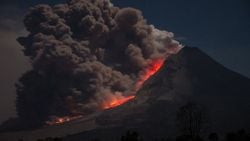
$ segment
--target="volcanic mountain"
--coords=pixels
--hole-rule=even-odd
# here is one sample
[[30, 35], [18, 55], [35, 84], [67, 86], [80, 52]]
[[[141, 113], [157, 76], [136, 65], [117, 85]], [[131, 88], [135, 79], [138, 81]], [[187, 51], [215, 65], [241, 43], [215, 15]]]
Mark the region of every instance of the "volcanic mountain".
[[96, 138], [103, 140], [115, 140], [127, 130], [131, 129], [137, 131], [143, 136], [145, 140], [150, 140], [161, 137], [175, 136], [178, 132], [176, 126], [176, 113], [179, 108], [189, 102], [199, 103], [207, 109], [209, 120], [209, 125], [207, 132], [213, 131], [214, 132], [223, 133], [243, 128], [250, 129], [250, 79], [247, 78], [224, 67], [215, 61], [210, 57], [197, 48], [193, 47], [184, 47], [179, 53], [168, 58], [158, 72], [146, 81], [141, 89], [137, 93], [135, 98], [128, 102], [120, 106], [102, 111], [85, 120], [81, 120], [61, 125], [48, 127], [30, 132], [5, 133], [0, 135], [0, 139], [7, 140], [12, 137], [21, 137], [30, 139], [36, 135], [40, 137], [54, 136], [64, 136], [66, 141], [90, 140]]

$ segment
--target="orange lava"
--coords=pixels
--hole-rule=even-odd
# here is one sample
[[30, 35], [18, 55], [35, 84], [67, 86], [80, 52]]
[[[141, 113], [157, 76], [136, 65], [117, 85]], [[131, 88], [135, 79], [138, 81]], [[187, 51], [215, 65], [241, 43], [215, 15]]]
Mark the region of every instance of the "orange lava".
[[141, 72], [140, 77], [136, 83], [135, 87], [136, 91], [138, 91], [146, 80], [148, 79], [153, 75], [160, 69], [164, 62], [164, 59], [154, 59], [156, 60], [152, 60], [151, 64], [150, 62], [149, 64], [146, 68], [146, 69]]
[[122, 97], [116, 98], [118, 97], [114, 97], [109, 101], [104, 103], [102, 107], [104, 109], [108, 109], [116, 107], [125, 103], [129, 101], [130, 100], [135, 98], [135, 96], [130, 96], [126, 97]]
[[47, 126], [48, 125], [57, 125], [62, 124], [66, 122], [72, 121], [78, 119], [82, 117], [83, 116], [80, 115], [76, 116], [70, 116], [58, 117], [54, 117], [50, 119], [52, 120], [46, 121]]
[[[142, 87], [143, 83], [153, 75], [160, 69], [164, 62], [164, 59], [160, 58], [162, 59], [157, 59], [151, 60], [151, 61], [147, 67], [142, 71], [141, 71], [139, 75], [140, 75], [138, 80], [136, 82], [134, 88], [133, 88], [131, 93], [135, 93], [134, 94]], [[110, 100], [105, 101], [102, 105], [102, 109], [108, 109], [116, 107], [125, 103], [135, 98], [135, 96], [133, 95], [131, 96], [126, 97], [124, 96], [120, 97], [114, 96], [109, 99]]]

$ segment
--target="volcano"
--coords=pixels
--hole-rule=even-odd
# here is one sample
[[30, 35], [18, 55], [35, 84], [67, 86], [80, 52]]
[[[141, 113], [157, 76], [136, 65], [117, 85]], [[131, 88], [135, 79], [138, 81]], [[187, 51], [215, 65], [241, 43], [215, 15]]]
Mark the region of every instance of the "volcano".
[[24, 138], [24, 140], [34, 140], [38, 138], [44, 138], [50, 136], [63, 136], [65, 141], [91, 140], [97, 138], [104, 140], [115, 140], [126, 131], [130, 129], [138, 131], [143, 136], [145, 140], [152, 140], [158, 137], [165, 137], [174, 136], [178, 134], [175, 121], [176, 117], [176, 113], [179, 108], [189, 102], [193, 102], [201, 104], [207, 109], [210, 122], [210, 125], [207, 132], [212, 131], [222, 133], [244, 128], [249, 130], [250, 128], [250, 79], [243, 76], [226, 68], [214, 60], [199, 49], [194, 47], [184, 47], [179, 53], [171, 56], [167, 59], [157, 73], [150, 77], [143, 85], [134, 98], [119, 106], [107, 109], [84, 118], [64, 124], [60, 125], [45, 127], [32, 131], [11, 132], [0, 134], [0, 140], [16, 140], [20, 138]]

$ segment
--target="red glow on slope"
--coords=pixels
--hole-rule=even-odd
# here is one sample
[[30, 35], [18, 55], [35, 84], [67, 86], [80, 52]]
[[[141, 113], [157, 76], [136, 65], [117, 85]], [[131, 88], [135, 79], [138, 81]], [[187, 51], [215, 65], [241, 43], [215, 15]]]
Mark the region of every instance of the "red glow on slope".
[[116, 107], [125, 103], [134, 98], [135, 98], [135, 96], [121, 97], [118, 98], [114, 96], [113, 98], [108, 101], [104, 103], [103, 104], [102, 108], [104, 109], [108, 109]]
[[51, 118], [48, 122], [47, 120], [46, 123], [48, 125], [56, 125], [63, 124], [63, 123], [71, 121], [76, 120], [83, 117], [81, 116], [83, 115], [79, 115], [77, 116], [69, 116], [59, 117], [55, 117]]
[[152, 60], [144, 71], [141, 72], [139, 80], [136, 82], [136, 86], [135, 87], [136, 91], [138, 91], [146, 80], [148, 79], [153, 75], [160, 69], [164, 62], [164, 59], [154, 59], [156, 60]]
[[[154, 59], [149, 62], [147, 67], [145, 67], [145, 69], [141, 71], [139, 75], [139, 79], [136, 81], [134, 86], [130, 91], [131, 94], [135, 94], [142, 86], [147, 79], [148, 79], [153, 75], [160, 69], [164, 62], [164, 59]], [[104, 109], [110, 109], [121, 105], [135, 98], [135, 95], [125, 96], [118, 92], [118, 93], [112, 95], [106, 100], [101, 104], [101, 108]], [[76, 120], [83, 117], [82, 115], [78, 115], [74, 116], [69, 116], [59, 117], [55, 116], [50, 118], [50, 120], [46, 121], [46, 124], [49, 125], [59, 125], [68, 122]]]
[[[153, 75], [160, 69], [164, 62], [164, 59], [160, 58], [162, 59], [158, 59], [152, 60], [151, 61], [147, 67], [138, 75], [140, 75], [138, 80], [136, 81], [135, 86], [132, 90], [132, 93], [135, 93], [142, 87], [143, 83]], [[122, 96], [116, 96], [114, 95], [113, 97], [106, 101], [102, 104], [102, 109], [108, 109], [116, 107], [121, 105], [135, 98], [135, 96], [134, 95], [126, 97]]]

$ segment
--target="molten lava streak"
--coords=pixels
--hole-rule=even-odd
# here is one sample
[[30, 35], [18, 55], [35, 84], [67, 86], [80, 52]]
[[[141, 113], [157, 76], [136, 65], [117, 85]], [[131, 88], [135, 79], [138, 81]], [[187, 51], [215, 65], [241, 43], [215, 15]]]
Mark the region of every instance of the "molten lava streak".
[[[164, 59], [162, 58], [158, 59], [151, 60], [151, 62], [149, 62], [149, 64], [145, 69], [141, 71], [139, 75], [139, 79], [136, 82], [134, 88], [132, 88], [132, 92], [131, 93], [135, 94], [142, 86], [144, 82], [157, 72], [160, 69], [164, 62]], [[126, 96], [128, 97], [123, 96], [121, 97], [117, 97], [115, 96], [106, 101], [102, 104], [102, 109], [108, 109], [116, 107], [121, 105], [135, 98], [135, 96], [133, 95], [131, 96]]]
[[119, 97], [121, 98], [114, 97], [110, 100], [109, 101], [104, 103], [102, 108], [104, 109], [108, 109], [116, 107], [125, 103], [134, 98], [136, 97], [134, 96], [129, 96], [127, 97]]
[[80, 118], [82, 118], [82, 115], [79, 115], [75, 116], [71, 116], [57, 117], [53, 117], [48, 121], [44, 122], [48, 125], [56, 125], [63, 124], [63, 123], [79, 119]]
[[140, 73], [140, 77], [137, 81], [135, 87], [135, 91], [137, 91], [142, 87], [143, 83], [147, 80], [153, 75], [160, 69], [164, 62], [164, 59], [154, 59], [156, 60], [151, 60], [151, 61], [147, 67]]

